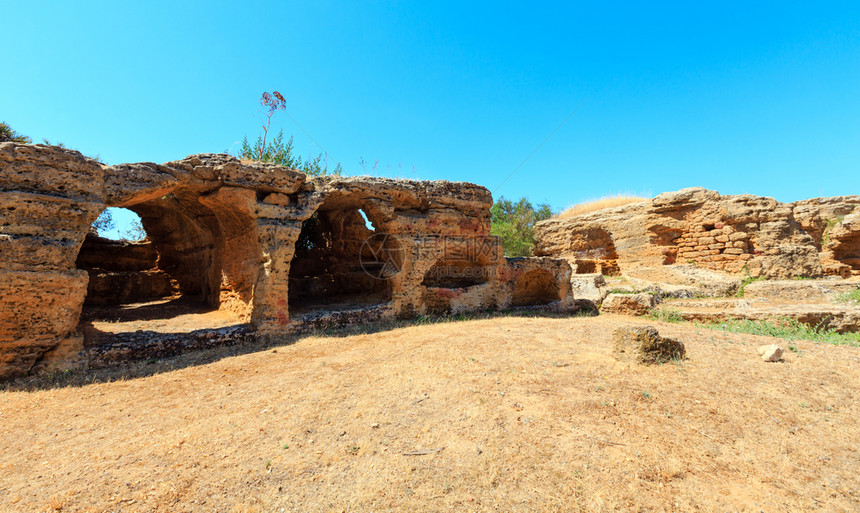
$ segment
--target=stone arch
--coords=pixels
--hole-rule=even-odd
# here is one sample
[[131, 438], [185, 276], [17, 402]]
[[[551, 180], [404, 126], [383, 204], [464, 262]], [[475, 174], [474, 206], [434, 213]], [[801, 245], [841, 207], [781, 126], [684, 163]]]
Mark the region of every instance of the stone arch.
[[496, 240], [485, 238], [462, 237], [442, 237], [433, 240], [434, 249], [440, 254], [431, 267], [426, 271], [421, 282], [422, 300], [425, 312], [432, 315], [443, 315], [467, 309], [466, 305], [484, 304], [486, 308], [495, 306], [494, 300], [487, 304], [482, 295], [482, 290], [494, 281], [495, 274], [498, 268], [499, 247]]
[[839, 263], [851, 268], [845, 271], [845, 275], [854, 274], [860, 274], [860, 231], [855, 231], [847, 233], [831, 244], [833, 257]]
[[189, 319], [187, 330], [213, 328], [250, 321], [254, 290], [259, 273], [261, 257], [254, 216], [255, 192], [248, 189], [229, 187], [182, 186], [166, 190], [131, 195], [116, 206], [129, 209], [139, 216], [148, 238], [140, 242], [114, 241], [88, 235], [78, 255], [76, 266], [87, 271], [90, 278], [83, 316], [83, 330], [90, 343], [102, 343], [103, 334], [92, 327], [93, 322], [113, 320], [131, 325], [115, 327], [117, 334], [128, 330], [159, 331], [176, 327], [165, 327], [169, 320], [181, 316], [205, 314], [209, 317]]
[[327, 198], [310, 217], [303, 221], [298, 239], [295, 244], [295, 252], [290, 263], [288, 293], [288, 309], [292, 318], [315, 312], [346, 310], [388, 303], [392, 296], [392, 279], [403, 263], [401, 249], [396, 238], [385, 233], [380, 215], [369, 202], [346, 195], [334, 195]]
[[490, 280], [495, 270], [495, 265], [492, 259], [496, 254], [494, 245], [481, 244], [485, 241], [469, 237], [442, 237], [434, 241], [441, 255], [424, 275], [421, 285], [430, 288], [444, 288], [448, 289], [467, 288], [486, 283]]
[[561, 291], [558, 283], [551, 272], [545, 269], [533, 269], [524, 273], [515, 279], [513, 286], [511, 306], [515, 307], [522, 306], [528, 306], [545, 305], [559, 300]]

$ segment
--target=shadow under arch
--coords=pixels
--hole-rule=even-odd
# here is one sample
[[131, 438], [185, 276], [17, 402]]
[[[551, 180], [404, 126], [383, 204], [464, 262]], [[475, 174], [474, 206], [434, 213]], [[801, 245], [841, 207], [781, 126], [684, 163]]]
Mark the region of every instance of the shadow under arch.
[[311, 216], [303, 222], [290, 265], [288, 291], [288, 309], [291, 318], [300, 318], [309, 314], [340, 311], [385, 304], [392, 300], [392, 278], [399, 270], [403, 262], [402, 250], [396, 238], [385, 233], [381, 217], [370, 202], [348, 195], [333, 195], [326, 198]]
[[113, 343], [129, 332], [180, 333], [248, 323], [253, 305], [254, 288], [259, 274], [260, 250], [253, 213], [256, 198], [255, 191], [229, 187], [182, 186], [156, 194], [148, 193], [127, 199], [117, 206], [131, 210], [139, 216], [147, 237], [141, 241], [113, 241], [88, 235], [79, 253], [76, 266], [88, 272], [90, 280], [81, 318], [81, 330], [84, 334], [84, 344], [88, 347]]

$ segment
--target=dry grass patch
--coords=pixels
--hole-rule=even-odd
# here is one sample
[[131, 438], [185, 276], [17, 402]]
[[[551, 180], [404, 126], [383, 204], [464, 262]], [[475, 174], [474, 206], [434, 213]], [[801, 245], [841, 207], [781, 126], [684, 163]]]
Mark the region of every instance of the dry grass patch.
[[563, 219], [581, 215], [607, 208], [611, 208], [637, 202], [648, 201], [649, 198], [639, 196], [622, 194], [612, 196], [608, 196], [574, 205], [568, 208], [557, 216], [557, 218]]
[[680, 363], [644, 367], [619, 363], [612, 356], [610, 334], [615, 327], [639, 324], [641, 320], [606, 315], [592, 318], [505, 317], [400, 328], [372, 334], [302, 338], [295, 344], [124, 381], [30, 391], [0, 391], [4, 449], [0, 454], [0, 511], [246, 512], [303, 511], [852, 511], [860, 499], [860, 462], [855, 445], [860, 433], [860, 353], [858, 349], [798, 341], [803, 356], [789, 352], [786, 363], [762, 363], [754, 349], [772, 339], [656, 322], [662, 334], [685, 342], [689, 359]]

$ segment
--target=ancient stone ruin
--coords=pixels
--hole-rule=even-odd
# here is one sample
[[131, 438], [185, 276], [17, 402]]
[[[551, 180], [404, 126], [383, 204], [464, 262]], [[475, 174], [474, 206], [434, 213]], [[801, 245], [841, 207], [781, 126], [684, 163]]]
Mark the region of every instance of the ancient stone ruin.
[[[240, 161], [227, 155], [203, 154], [164, 164], [142, 163], [107, 166], [65, 148], [7, 142], [0, 145], [0, 378], [14, 377], [35, 369], [98, 364], [134, 356], [157, 355], [264, 335], [269, 336], [334, 326], [416, 316], [515, 308], [542, 308], [563, 311], [573, 307], [568, 261], [552, 258], [504, 259], [498, 239], [490, 235], [491, 192], [477, 184], [361, 177], [308, 177], [297, 171], [270, 164]], [[93, 222], [106, 207], [123, 207], [138, 213], [148, 237], [141, 242], [103, 240], [90, 230]]]
[[771, 198], [748, 195], [722, 195], [699, 187], [659, 195], [653, 199], [568, 218], [543, 221], [536, 226], [537, 254], [568, 259], [577, 274], [599, 273], [609, 275], [621, 273], [655, 281], [672, 281], [672, 268], [684, 265], [749, 277], [780, 278], [835, 276], [847, 277], [860, 275], [860, 195], [813, 199], [791, 203], [781, 203]]

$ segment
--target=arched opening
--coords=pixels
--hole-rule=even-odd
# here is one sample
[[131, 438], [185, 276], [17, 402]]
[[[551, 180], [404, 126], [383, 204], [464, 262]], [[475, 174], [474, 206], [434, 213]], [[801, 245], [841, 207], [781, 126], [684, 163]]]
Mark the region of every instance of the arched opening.
[[846, 270], [846, 274], [860, 274], [860, 232], [853, 232], [847, 236], [837, 240], [832, 244], [833, 250], [833, 256], [835, 260], [850, 267], [850, 271]]
[[178, 283], [169, 274], [159, 267], [159, 255], [156, 246], [146, 234], [134, 234], [134, 240], [122, 235], [127, 229], [125, 220], [117, 227], [117, 218], [140, 219], [136, 215], [125, 209], [108, 209], [101, 215], [85, 238], [77, 258], [76, 267], [87, 271], [89, 277], [87, 294], [85, 300], [85, 306], [113, 306], [147, 302], [155, 300], [175, 298], [179, 296]]
[[424, 287], [453, 289], [460, 288], [467, 288], [485, 283], [489, 281], [495, 269], [490, 263], [496, 255], [494, 246], [482, 246], [477, 239], [469, 238], [460, 238], [446, 237], [438, 240], [442, 255], [425, 274], [422, 283]]
[[423, 288], [422, 295], [425, 311], [433, 315], [443, 315], [456, 312], [468, 305], [482, 302], [480, 288], [491, 281], [497, 268], [497, 263], [501, 253], [496, 240], [468, 237], [443, 237], [436, 240], [441, 255], [425, 274], [422, 281]]
[[107, 207], [92, 224], [91, 231], [100, 237], [106, 239], [118, 241], [141, 241], [146, 239], [147, 235], [143, 227], [140, 217], [134, 212], [126, 208], [112, 207]]
[[[260, 254], [251, 209], [256, 200], [253, 191], [203, 190], [190, 188], [128, 201], [123, 204], [128, 211], [111, 209], [115, 227], [107, 235], [121, 235], [113, 240], [91, 231], [83, 243], [76, 262], [77, 268], [88, 271], [89, 281], [81, 320], [86, 342], [92, 346], [110, 342], [113, 335], [138, 332], [183, 333], [240, 324], [249, 320], [254, 285], [257, 277]], [[117, 219], [132, 213], [140, 225], [125, 226]], [[141, 241], [128, 239], [142, 236]]]
[[387, 303], [391, 298], [391, 278], [398, 272], [402, 263], [401, 250], [397, 239], [378, 230], [372, 216], [366, 206], [340, 198], [332, 198], [323, 203], [311, 217], [303, 222], [300, 234], [295, 246], [295, 254], [290, 264], [288, 298], [289, 315], [295, 318], [312, 312], [347, 310], [357, 307], [363, 307]]
[[511, 306], [515, 307], [528, 306], [544, 305], [560, 300], [560, 288], [557, 281], [549, 271], [542, 269], [534, 269], [524, 273], [514, 281]]

